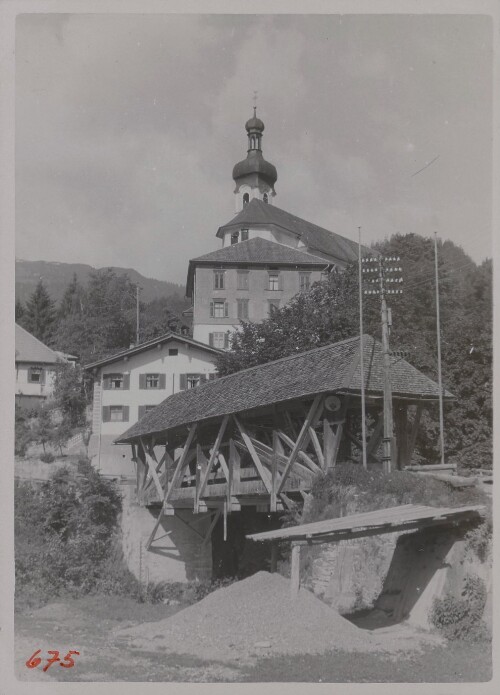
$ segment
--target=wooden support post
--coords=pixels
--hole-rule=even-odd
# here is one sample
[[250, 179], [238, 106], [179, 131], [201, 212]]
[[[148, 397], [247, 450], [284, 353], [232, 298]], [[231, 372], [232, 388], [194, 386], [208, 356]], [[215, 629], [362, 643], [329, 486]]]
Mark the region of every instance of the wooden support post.
[[278, 550], [278, 546], [276, 541], [272, 541], [270, 545], [271, 545], [270, 569], [270, 573], [275, 573], [277, 570], [277, 562]]
[[219, 459], [224, 468], [227, 480], [227, 490], [226, 494], [227, 508], [228, 513], [232, 512], [231, 501], [232, 492], [233, 484], [233, 464], [230, 456], [227, 464], [223, 454], [219, 452]]
[[[381, 412], [375, 425], [374, 429], [368, 442], [366, 447], [367, 451], [367, 458], [375, 453], [378, 448], [381, 442], [383, 431], [383, 422], [384, 424], [383, 412]], [[379, 460], [376, 456], [376, 460]]]
[[229, 444], [230, 449], [229, 458], [229, 464], [232, 471], [233, 484], [236, 489], [239, 487], [241, 476], [240, 455], [237, 449], [233, 439], [231, 437]]
[[149, 469], [150, 477], [151, 475], [150, 481], [145, 485], [144, 490], [149, 486], [151, 479], [154, 483], [158, 493], [159, 499], [162, 500], [164, 496], [164, 492], [161, 485], [160, 480], [158, 476], [158, 472], [165, 458], [161, 459], [160, 463], [156, 460], [156, 456], [152, 444], [149, 450], [141, 437], [140, 439], [141, 446], [144, 452], [145, 460]]
[[161, 523], [163, 516], [163, 505], [161, 509], [160, 508], [159, 514], [154, 526], [153, 530], [148, 539], [146, 543], [145, 548], [147, 550], [149, 550], [151, 545], [154, 540], [157, 531]]
[[271, 482], [272, 486], [270, 500], [270, 512], [277, 512], [277, 495], [278, 473], [278, 461], [279, 455], [284, 451], [277, 432], [273, 429], [272, 437], [273, 447], [272, 465], [271, 474]]
[[334, 432], [330, 423], [326, 417], [323, 421], [324, 455], [326, 470], [334, 468], [336, 464], [344, 427], [344, 422], [338, 422], [336, 431]]
[[213, 518], [202, 543], [202, 547], [204, 547], [208, 542], [208, 541], [211, 537], [213, 531], [221, 514], [220, 510], [217, 510], [217, 511], [213, 517]]
[[299, 591], [300, 587], [300, 562], [301, 546], [293, 542], [291, 552], [291, 597], [294, 601], [298, 596]]
[[403, 403], [396, 408], [395, 415], [397, 454], [396, 466], [398, 470], [402, 470], [407, 465], [409, 465], [408, 456], [408, 445], [407, 422], [407, 404]]
[[308, 433], [308, 430], [322, 400], [322, 395], [317, 395], [314, 399], [310, 407], [307, 415], [295, 444], [289, 457], [280, 481], [277, 492], [281, 492], [291, 469]]
[[269, 494], [271, 494], [272, 487], [271, 484], [271, 477], [267, 469], [266, 470], [261, 462], [253, 444], [242, 422], [234, 415], [234, 420], [239, 430], [243, 440], [252, 458], [252, 460]]
[[316, 455], [318, 459], [318, 463], [323, 471], [325, 468], [325, 461], [318, 437], [314, 428], [310, 426], [309, 431], [309, 435], [315, 451]]
[[227, 500], [224, 500], [223, 511], [223, 539], [225, 543], [227, 540], [227, 508], [228, 510]]
[[220, 425], [216, 440], [210, 454], [210, 458], [209, 458], [206, 472], [201, 482], [200, 487], [199, 497], [201, 498], [203, 495], [208, 482], [208, 479], [215, 461], [218, 456], [220, 447], [222, 440], [224, 434], [229, 420], [229, 415], [224, 416]]
[[190, 426], [185, 444], [181, 455], [179, 459], [164, 501], [164, 503], [168, 503], [170, 500], [174, 490], [182, 480], [185, 467], [188, 462], [188, 454], [196, 432], [197, 424], [195, 423]]
[[208, 462], [204, 454], [200, 445], [198, 443], [197, 448], [196, 475], [195, 478], [195, 492], [194, 513], [199, 513], [200, 501], [200, 497], [201, 481], [204, 477], [208, 466]]

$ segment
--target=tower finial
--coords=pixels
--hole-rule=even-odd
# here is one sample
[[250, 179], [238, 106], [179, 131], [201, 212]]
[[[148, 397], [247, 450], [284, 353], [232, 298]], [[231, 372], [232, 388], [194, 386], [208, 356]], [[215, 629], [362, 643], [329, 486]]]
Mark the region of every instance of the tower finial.
[[254, 90], [254, 94], [253, 98], [254, 104], [253, 108], [254, 112], [254, 117], [256, 117], [257, 102], [258, 92], [257, 90]]

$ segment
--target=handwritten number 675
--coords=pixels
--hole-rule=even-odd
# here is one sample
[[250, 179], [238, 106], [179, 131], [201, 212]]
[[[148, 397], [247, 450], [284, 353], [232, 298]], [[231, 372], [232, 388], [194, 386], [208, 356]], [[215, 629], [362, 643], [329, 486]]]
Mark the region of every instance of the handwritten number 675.
[[[75, 664], [72, 655], [79, 655], [79, 651], [71, 650], [64, 656], [62, 660], [59, 657], [59, 650], [48, 650], [48, 654], [53, 655], [47, 661], [46, 665], [42, 669], [45, 673], [53, 663], [59, 662], [60, 666], [66, 668], [72, 668]], [[35, 668], [40, 665], [42, 659], [37, 655], [42, 651], [39, 648], [26, 662], [26, 666], [29, 668]]]

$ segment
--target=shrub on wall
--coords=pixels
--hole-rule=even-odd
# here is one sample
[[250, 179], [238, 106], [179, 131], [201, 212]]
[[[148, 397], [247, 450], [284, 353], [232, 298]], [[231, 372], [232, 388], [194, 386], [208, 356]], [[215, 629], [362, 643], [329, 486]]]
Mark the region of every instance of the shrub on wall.
[[432, 608], [430, 618], [431, 622], [446, 639], [453, 640], [480, 641], [488, 636], [487, 629], [482, 620], [487, 594], [484, 582], [478, 577], [474, 575], [466, 575], [460, 598], [448, 593], [444, 598], [435, 599]]

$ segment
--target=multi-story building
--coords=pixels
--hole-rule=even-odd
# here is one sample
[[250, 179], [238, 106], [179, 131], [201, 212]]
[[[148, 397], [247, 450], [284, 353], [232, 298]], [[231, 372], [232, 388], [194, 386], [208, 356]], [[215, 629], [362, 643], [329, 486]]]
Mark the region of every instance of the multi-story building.
[[242, 320], [262, 321], [276, 308], [284, 305], [298, 292], [306, 290], [332, 268], [343, 268], [349, 263], [357, 260], [358, 248], [355, 242], [300, 218], [275, 206], [273, 202], [277, 177], [276, 168], [264, 159], [262, 151], [263, 123], [257, 116], [254, 108], [254, 115], [246, 124], [248, 139], [247, 158], [235, 165], [233, 172], [236, 216], [218, 229], [216, 236], [222, 241], [222, 248], [191, 260], [189, 264], [186, 295], [193, 300], [193, 338], [220, 348], [227, 348], [229, 344], [228, 334], [240, 326]]
[[90, 451], [99, 469], [106, 473], [133, 473], [133, 468], [125, 447], [113, 445], [113, 441], [126, 429], [171, 394], [197, 386], [215, 377], [215, 366], [218, 350], [184, 335], [171, 332], [89, 364], [84, 367], [92, 375], [94, 383], [93, 400], [92, 433]]

